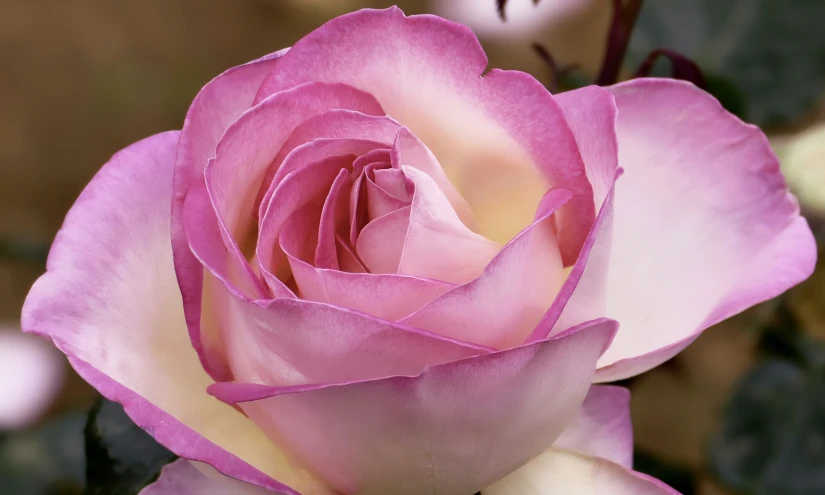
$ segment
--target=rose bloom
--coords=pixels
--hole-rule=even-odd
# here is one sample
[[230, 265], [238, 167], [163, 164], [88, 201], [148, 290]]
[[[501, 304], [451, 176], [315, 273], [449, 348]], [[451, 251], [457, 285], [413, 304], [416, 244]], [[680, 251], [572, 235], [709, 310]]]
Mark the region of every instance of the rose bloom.
[[486, 70], [486, 56], [469, 28], [432, 16], [406, 16], [396, 9], [359, 11], [332, 20], [288, 49], [227, 71], [206, 85], [193, 102], [181, 130], [154, 135], [117, 153], [95, 177], [72, 208], [52, 247], [46, 274], [35, 283], [23, 310], [23, 329], [52, 338], [82, 376], [181, 459], [167, 467], [146, 494], [280, 493], [284, 494], [599, 495], [673, 494], [672, 488], [631, 470], [632, 438], [626, 389], [590, 384], [623, 379], [645, 371], [676, 355], [707, 327], [787, 289], [810, 275], [816, 257], [813, 239], [762, 132], [727, 113], [714, 98], [685, 82], [642, 78], [609, 88], [589, 87], [553, 96], [527, 73]]

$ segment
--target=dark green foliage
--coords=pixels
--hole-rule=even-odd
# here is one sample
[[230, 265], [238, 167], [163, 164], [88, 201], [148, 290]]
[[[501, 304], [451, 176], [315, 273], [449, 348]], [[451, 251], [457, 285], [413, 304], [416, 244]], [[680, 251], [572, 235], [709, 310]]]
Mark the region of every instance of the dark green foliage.
[[[825, 0], [649, 0], [644, 4], [631, 40], [627, 65], [632, 71], [655, 48], [666, 48], [674, 50], [694, 60], [714, 82], [709, 89], [731, 111], [758, 125], [779, 125], [791, 122], [810, 111], [825, 88]], [[665, 75], [666, 63], [662, 63], [654, 73]]]
[[79, 495], [83, 488], [84, 457], [83, 448], [83, 426], [87, 415], [79, 412], [72, 412], [59, 417], [44, 424], [40, 427], [0, 437], [0, 492], [4, 495]]
[[163, 466], [175, 459], [175, 455], [159, 444], [150, 436], [132, 422], [120, 405], [106, 400], [101, 400], [90, 412], [85, 431], [87, 495], [134, 495], [157, 478]]
[[818, 495], [825, 492], [825, 379], [822, 369], [810, 369], [787, 360], [771, 359], [752, 371], [741, 384], [728, 405], [722, 426], [709, 444], [709, 454], [711, 465], [722, 482], [746, 495]]
[[721, 425], [709, 443], [709, 458], [712, 469], [721, 481], [744, 495], [817, 495], [825, 493], [825, 412], [825, 347], [801, 332], [795, 319], [787, 308], [780, 304], [773, 320], [761, 333], [760, 348], [766, 359], [743, 379], [728, 403]]

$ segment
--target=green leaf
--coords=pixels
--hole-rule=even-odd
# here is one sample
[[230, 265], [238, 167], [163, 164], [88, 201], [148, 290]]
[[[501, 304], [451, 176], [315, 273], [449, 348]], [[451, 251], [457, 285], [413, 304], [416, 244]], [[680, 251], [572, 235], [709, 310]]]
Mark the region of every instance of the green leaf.
[[648, 0], [640, 14], [630, 43], [627, 63], [632, 71], [652, 49], [663, 48], [674, 50], [694, 60], [716, 84], [708, 89], [730, 110], [759, 125], [779, 125], [791, 122], [810, 110], [825, 91], [825, 36], [822, 31], [825, 20], [825, 0]]
[[83, 474], [85, 467], [82, 448], [83, 436], [83, 427], [86, 420], [86, 414], [79, 412], [69, 412], [33, 429], [9, 432], [5, 435], [0, 435], [0, 492], [4, 495], [81, 495], [84, 483]]
[[131, 421], [119, 404], [101, 399], [90, 411], [85, 431], [87, 495], [135, 495], [148, 484], [157, 479], [162, 467], [175, 459], [175, 455], [159, 444], [149, 435]]
[[825, 372], [822, 368], [779, 358], [771, 358], [759, 366], [746, 377], [732, 396], [719, 429], [709, 441], [709, 457], [712, 468], [721, 481], [744, 495], [819, 495], [825, 493], [825, 421]]

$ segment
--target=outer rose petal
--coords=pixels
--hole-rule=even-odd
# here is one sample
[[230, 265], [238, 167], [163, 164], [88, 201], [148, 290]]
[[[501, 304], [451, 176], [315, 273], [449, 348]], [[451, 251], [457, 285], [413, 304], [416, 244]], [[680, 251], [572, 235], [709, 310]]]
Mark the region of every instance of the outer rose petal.
[[[567, 264], [574, 261], [595, 216], [592, 193], [574, 137], [552, 95], [537, 81], [526, 73], [493, 70], [481, 77], [486, 68], [487, 58], [474, 34], [467, 27], [429, 15], [405, 17], [398, 8], [382, 10], [363, 10], [335, 18], [296, 43], [262, 85], [257, 99], [309, 81], [341, 82], [363, 90], [376, 97], [388, 114], [413, 131], [433, 152], [449, 175], [473, 175], [481, 168], [497, 170], [496, 179], [513, 174], [530, 176], [535, 183], [549, 182], [550, 186], [569, 189], [574, 197], [559, 214], [563, 256]], [[528, 224], [547, 186], [530, 188], [532, 204], [511, 228], [515, 234]]]
[[632, 468], [633, 448], [633, 436], [630, 412], [630, 392], [623, 387], [594, 385], [590, 389], [581, 409], [554, 444], [554, 448], [565, 449], [609, 460], [628, 469]]
[[562, 285], [552, 304], [528, 338], [526, 342], [535, 342], [556, 334], [571, 326], [599, 317], [604, 314], [606, 303], [606, 276], [612, 240], [613, 222], [613, 203], [614, 189], [611, 189], [606, 196], [579, 256]]
[[535, 222], [507, 244], [492, 260], [477, 279], [448, 291], [406, 318], [401, 322], [455, 338], [501, 349], [520, 345], [536, 326], [551, 305], [564, 279], [564, 272], [553, 228], [553, 215], [570, 197], [569, 190], [551, 189], [544, 198]]
[[533, 460], [522, 468], [483, 490], [481, 495], [680, 495], [676, 491], [661, 482], [640, 473], [629, 471], [618, 465], [606, 460], [559, 449], [552, 448]]
[[290, 263], [304, 299], [321, 302], [366, 313], [382, 319], [395, 321], [413, 312], [453, 287], [453, 285], [434, 280], [395, 274], [352, 273], [326, 269], [318, 269], [291, 257]]
[[250, 382], [284, 386], [310, 383], [365, 380], [401, 374], [408, 375], [420, 373], [427, 366], [488, 353], [490, 349], [445, 338], [368, 315], [325, 304], [293, 299], [277, 299], [264, 306], [234, 298], [230, 301], [232, 317], [229, 323], [245, 345], [229, 359], [235, 379], [240, 382]]
[[579, 323], [604, 315], [606, 310], [607, 274], [612, 246], [614, 185], [623, 171], [617, 168], [618, 159], [615, 126], [617, 111], [612, 94], [602, 88], [587, 87], [579, 90], [563, 93], [558, 99], [579, 144], [587, 169], [588, 178], [593, 183], [595, 204], [598, 213], [580, 253], [550, 308], [528, 339], [529, 342], [540, 340]]
[[614, 183], [618, 166], [618, 145], [616, 133], [616, 123], [618, 111], [613, 95], [609, 90], [596, 86], [589, 86], [575, 90], [563, 92], [555, 97], [563, 112], [566, 120], [575, 137], [585, 165], [587, 176], [592, 186], [596, 210], [598, 211]]
[[183, 204], [191, 186], [203, 184], [203, 173], [209, 158], [214, 156], [216, 144], [228, 126], [250, 107], [263, 78], [275, 65], [286, 50], [282, 50], [262, 58], [228, 70], [214, 79], [201, 90], [194, 100], [187, 114], [179, 140], [174, 173], [174, 192], [172, 202], [172, 239], [175, 269], [183, 297], [186, 319], [193, 345], [197, 351], [206, 370], [214, 376], [221, 376], [220, 363], [209, 363], [203, 341], [210, 341], [209, 336], [201, 336], [200, 315], [203, 275], [203, 268], [190, 251], [183, 227]]
[[621, 322], [621, 330], [615, 342], [599, 361], [598, 381], [611, 381], [641, 373], [669, 359], [695, 339], [702, 330], [757, 303], [772, 298], [811, 275], [816, 257], [815, 243], [806, 221], [799, 216], [797, 203], [787, 189], [767, 140], [758, 128], [745, 124], [724, 110], [715, 99], [686, 82], [644, 78], [611, 87], [619, 109], [617, 129], [620, 164], [627, 172], [617, 183], [614, 237], [607, 283], [607, 315]]
[[291, 387], [270, 387], [252, 384], [219, 383], [210, 387], [210, 392], [229, 402], [238, 403], [270, 436], [283, 437], [297, 455], [301, 457], [341, 493], [419, 495], [424, 493], [451, 494], [473, 493], [514, 470], [549, 446], [576, 412], [584, 397], [596, 358], [611, 339], [617, 323], [599, 319], [571, 330], [565, 337], [431, 367], [415, 377], [394, 377], [362, 382]]
[[142, 490], [138, 495], [259, 495], [272, 494], [273, 492], [220, 474], [208, 465], [183, 459], [179, 459], [164, 467], [158, 480]]
[[51, 338], [68, 356], [73, 368], [107, 398], [122, 403], [132, 419], [164, 445], [182, 457], [207, 462], [228, 475], [287, 494], [297, 493], [271, 477], [275, 477], [305, 494], [330, 494], [329, 490], [292, 464], [274, 443], [263, 439], [257, 427], [241, 414], [203, 392], [212, 381], [204, 371], [189, 340], [173, 266], [169, 227], [174, 155], [179, 133], [170, 131], [141, 141], [116, 154], [88, 185], [67, 216], [50, 252], [46, 273], [35, 283], [23, 308], [22, 329]]

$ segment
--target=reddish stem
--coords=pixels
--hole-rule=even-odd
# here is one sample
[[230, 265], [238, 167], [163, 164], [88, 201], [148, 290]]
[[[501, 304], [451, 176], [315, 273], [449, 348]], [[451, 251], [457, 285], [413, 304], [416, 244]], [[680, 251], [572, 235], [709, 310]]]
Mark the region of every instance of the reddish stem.
[[691, 60], [677, 52], [667, 49], [661, 48], [653, 51], [649, 54], [639, 66], [634, 77], [645, 77], [649, 76], [655, 62], [660, 57], [664, 56], [670, 60], [672, 68], [672, 77], [676, 79], [686, 80], [692, 82], [699, 88], [706, 89], [706, 81], [702, 72], [698, 65]]
[[613, 16], [608, 36], [605, 57], [602, 68], [596, 83], [601, 86], [614, 85], [618, 80], [621, 67], [625, 57], [634, 25], [642, 6], [643, 0], [628, 0], [624, 2], [620, 0], [612, 0], [613, 6]]
[[496, 5], [498, 13], [499, 16], [502, 21], [506, 21], [506, 14], [505, 10], [506, 4], [508, 0], [496, 0]]

